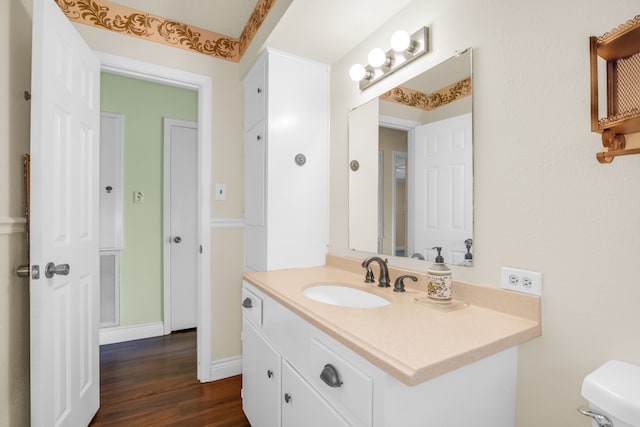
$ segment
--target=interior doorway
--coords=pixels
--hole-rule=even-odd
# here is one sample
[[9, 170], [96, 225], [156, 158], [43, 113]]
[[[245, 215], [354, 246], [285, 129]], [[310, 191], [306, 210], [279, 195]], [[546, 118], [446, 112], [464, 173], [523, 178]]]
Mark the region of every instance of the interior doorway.
[[[101, 63], [101, 71], [140, 80], [197, 91], [197, 121], [199, 125], [197, 135], [197, 169], [196, 173], [197, 185], [196, 195], [197, 205], [195, 225], [198, 250], [195, 269], [197, 301], [196, 330], [197, 340], [197, 378], [203, 383], [211, 380], [211, 364], [210, 285], [210, 197], [211, 151], [212, 82], [210, 77], [103, 53], [97, 53]], [[130, 197], [136, 197], [135, 191]], [[130, 194], [124, 194], [125, 199]]]

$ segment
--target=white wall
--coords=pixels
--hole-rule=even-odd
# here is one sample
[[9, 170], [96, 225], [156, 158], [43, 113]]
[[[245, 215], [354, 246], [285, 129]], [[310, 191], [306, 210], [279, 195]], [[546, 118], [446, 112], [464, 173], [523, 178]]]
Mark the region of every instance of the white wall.
[[[603, 34], [639, 13], [637, 0], [618, 0], [614, 6], [593, 0], [490, 1], [456, 0], [415, 0], [368, 39], [332, 66], [331, 225], [331, 253], [348, 255], [347, 182], [347, 111], [466, 47], [473, 47], [475, 174], [474, 268], [454, 270], [454, 277], [499, 287], [500, 266], [513, 266], [543, 272], [543, 336], [520, 346], [517, 409], [517, 427], [562, 426], [590, 426], [588, 419], [577, 413], [575, 407], [585, 403], [579, 394], [583, 377], [608, 359], [618, 358], [640, 365], [640, 318], [639, 253], [640, 221], [640, 156], [617, 157], [611, 165], [599, 165], [594, 154], [601, 149], [600, 136], [589, 131], [589, 36]], [[431, 52], [416, 63], [361, 93], [348, 77], [348, 69], [354, 62], [365, 62], [368, 50], [375, 46], [388, 47], [388, 37], [398, 28], [414, 31], [424, 24], [431, 28]], [[417, 261], [393, 262], [415, 268], [425, 268]]]

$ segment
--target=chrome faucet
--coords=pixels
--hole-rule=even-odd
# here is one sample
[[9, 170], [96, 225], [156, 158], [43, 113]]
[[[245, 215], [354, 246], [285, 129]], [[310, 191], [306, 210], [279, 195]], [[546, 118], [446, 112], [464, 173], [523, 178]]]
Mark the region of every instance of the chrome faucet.
[[365, 283], [374, 283], [374, 278], [373, 273], [369, 264], [374, 261], [378, 263], [380, 268], [380, 277], [378, 285], [380, 287], [390, 287], [390, 281], [388, 269], [387, 264], [388, 260], [384, 260], [377, 256], [373, 256], [366, 259], [362, 262], [362, 267], [366, 268], [366, 272]]

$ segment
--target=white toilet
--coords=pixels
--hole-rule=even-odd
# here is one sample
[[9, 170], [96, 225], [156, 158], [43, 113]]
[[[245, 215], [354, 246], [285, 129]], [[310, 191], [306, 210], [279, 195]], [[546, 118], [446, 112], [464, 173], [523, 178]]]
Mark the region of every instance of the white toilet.
[[589, 403], [589, 409], [578, 409], [582, 413], [592, 417], [592, 427], [640, 427], [640, 366], [616, 360], [610, 360], [584, 378], [581, 391], [582, 395]]

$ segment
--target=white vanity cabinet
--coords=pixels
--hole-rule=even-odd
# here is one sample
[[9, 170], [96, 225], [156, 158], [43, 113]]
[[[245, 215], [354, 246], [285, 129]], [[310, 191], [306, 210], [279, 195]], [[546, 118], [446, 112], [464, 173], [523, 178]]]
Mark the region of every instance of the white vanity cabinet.
[[[281, 426], [364, 427], [513, 427], [515, 422], [515, 397], [517, 362], [517, 348], [513, 347], [414, 386], [406, 385], [308, 322], [245, 280], [243, 284], [243, 409], [253, 427]], [[336, 381], [322, 379], [322, 372], [330, 365]]]
[[328, 66], [278, 51], [266, 49], [244, 79], [244, 201], [245, 237], [245, 265], [247, 270], [255, 271], [324, 265], [328, 241], [328, 185], [329, 107]]
[[346, 427], [350, 425], [321, 397], [266, 338], [261, 328], [263, 309], [271, 311], [271, 301], [263, 306], [263, 299], [245, 287], [243, 293], [243, 384], [242, 388], [243, 410], [253, 427], [331, 427]]

